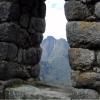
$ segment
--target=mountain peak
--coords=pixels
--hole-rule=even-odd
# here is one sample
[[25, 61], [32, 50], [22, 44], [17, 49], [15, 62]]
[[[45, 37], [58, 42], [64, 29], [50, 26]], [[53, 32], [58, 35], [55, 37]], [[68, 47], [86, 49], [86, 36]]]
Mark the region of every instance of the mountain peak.
[[54, 39], [54, 40], [56, 39], [52, 36], [49, 36], [45, 39]]

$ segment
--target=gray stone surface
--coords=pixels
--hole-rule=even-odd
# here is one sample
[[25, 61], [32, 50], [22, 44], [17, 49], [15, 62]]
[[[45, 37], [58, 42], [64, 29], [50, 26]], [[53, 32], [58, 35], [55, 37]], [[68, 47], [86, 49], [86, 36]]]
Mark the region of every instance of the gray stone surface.
[[30, 21], [30, 23], [29, 32], [32, 33], [36, 32], [43, 33], [45, 32], [45, 28], [46, 22], [45, 24], [45, 19], [37, 18], [32, 17]]
[[31, 77], [38, 78], [39, 80], [40, 71], [41, 65], [39, 64], [37, 64], [31, 67], [33, 68], [30, 69], [30, 73]]
[[40, 47], [40, 45], [43, 39], [43, 34], [39, 33], [32, 33], [30, 39], [31, 37], [31, 42], [32, 46], [36, 47]]
[[100, 2], [98, 2], [97, 4], [96, 2], [95, 9], [95, 14], [99, 19], [100, 17]]
[[75, 71], [76, 70], [71, 70], [71, 79], [72, 85], [73, 87], [77, 86], [77, 82], [80, 72], [79, 70]]
[[89, 88], [91, 89], [95, 89], [99, 91], [100, 87], [100, 73], [92, 72], [82, 72], [79, 74], [74, 75], [76, 74], [74, 74], [73, 78], [75, 82], [76, 80], [76, 84], [74, 84], [75, 87], [79, 87], [80, 88], [84, 87], [89, 89]]
[[18, 62], [23, 64], [30, 65], [34, 65], [38, 63], [39, 63], [41, 57], [42, 49], [40, 48], [30, 48], [26, 50], [24, 49], [19, 49], [18, 56]]
[[63, 89], [54, 88], [50, 87], [52, 88], [48, 87], [40, 87], [42, 88], [38, 87], [38, 89], [35, 85], [35, 87], [30, 85], [24, 85], [17, 87], [7, 88], [5, 91], [5, 98], [9, 100], [12, 99], [18, 99], [22, 100], [26, 99], [31, 100], [31, 99], [38, 100], [66, 100], [81, 99], [98, 99], [99, 97], [98, 93], [96, 91], [89, 89], [78, 89], [70, 87], [67, 87]]
[[74, 22], [69, 22], [67, 25], [66, 31], [67, 29], [67, 35], [68, 41], [70, 45], [70, 47], [77, 48], [84, 48], [95, 49], [93, 50], [97, 49], [100, 49], [100, 23], [98, 22], [99, 23], [94, 22], [90, 22], [78, 21], [77, 22], [73, 21]]
[[69, 59], [71, 66], [72, 69], [77, 70], [84, 70], [82, 71], [88, 70], [93, 67], [94, 59], [95, 61], [95, 56], [94, 51], [88, 50], [89, 49], [75, 48], [70, 48], [69, 51]]
[[0, 41], [5, 42], [9, 42], [14, 43], [20, 47], [25, 47], [23, 48], [30, 46], [30, 43], [28, 42], [29, 40], [29, 36], [27, 32], [23, 29], [20, 29], [22, 28], [17, 25], [13, 23], [2, 23], [4, 24], [0, 24]]
[[22, 100], [26, 99], [30, 100], [34, 99], [35, 100], [52, 100], [50, 99], [54, 100], [52, 99], [57, 100], [70, 100], [70, 99], [67, 95], [67, 94], [58, 90], [55, 90], [51, 89], [50, 91], [50, 88], [44, 88], [46, 87], [42, 88], [38, 88], [33, 86], [28, 85], [24, 85], [14, 88], [7, 88], [5, 91], [5, 98], [9, 100], [14, 99], [20, 100], [18, 99]]
[[29, 20], [29, 14], [27, 12], [26, 14], [22, 14], [20, 18], [20, 25], [23, 27], [27, 28], [28, 26], [30, 18]]
[[15, 21], [13, 20], [18, 20], [20, 11], [19, 10], [19, 6], [16, 2], [15, 4], [13, 0], [13, 2], [2, 1], [1, 3], [0, 1], [0, 21], [5, 21], [10, 20]]
[[69, 97], [72, 99], [70, 100], [76, 100], [74, 99], [79, 100], [77, 99], [81, 100], [88, 99], [92, 100], [93, 98], [93, 100], [96, 99], [98, 100], [99, 99], [99, 95], [96, 91], [89, 89], [79, 89], [73, 88], [71, 91], [71, 93]]
[[99, 68], [100, 64], [100, 52], [98, 50], [97, 57], [97, 63], [99, 66], [98, 65], [99, 69], [100, 67]]
[[19, 63], [10, 62], [4, 61], [0, 61], [0, 80], [6, 80], [14, 78], [21, 78], [25, 79], [26, 77], [26, 79], [31, 77], [27, 69], [28, 66], [17, 64]]
[[84, 20], [91, 15], [91, 13], [85, 4], [82, 4], [81, 1], [73, 0], [72, 1], [66, 2], [65, 7], [65, 12], [66, 18], [70, 21], [72, 21], [75, 20], [73, 21], [77, 20], [75, 21], [80, 20]]
[[17, 53], [18, 49], [14, 44], [4, 42], [0, 42], [0, 60], [6, 60], [4, 59], [13, 60], [17, 57]]

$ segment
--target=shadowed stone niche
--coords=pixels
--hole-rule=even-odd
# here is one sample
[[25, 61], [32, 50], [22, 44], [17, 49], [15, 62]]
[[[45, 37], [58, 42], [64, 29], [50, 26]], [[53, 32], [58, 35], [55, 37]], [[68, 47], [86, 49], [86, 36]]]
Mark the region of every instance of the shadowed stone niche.
[[0, 80], [7, 80], [15, 78], [27, 79], [32, 77], [34, 78], [38, 78], [39, 72], [40, 69], [38, 64], [40, 60], [42, 51], [40, 46], [40, 42], [41, 44], [43, 38], [43, 34], [45, 30], [45, 20], [46, 6], [44, 2], [46, 0], [0, 0]]
[[65, 7], [65, 14], [68, 21], [68, 23], [66, 27], [68, 41], [71, 48], [69, 50], [69, 55], [70, 63], [72, 70], [72, 78], [73, 86], [77, 88], [86, 89], [92, 89], [98, 91], [100, 94], [100, 0], [66, 0]]

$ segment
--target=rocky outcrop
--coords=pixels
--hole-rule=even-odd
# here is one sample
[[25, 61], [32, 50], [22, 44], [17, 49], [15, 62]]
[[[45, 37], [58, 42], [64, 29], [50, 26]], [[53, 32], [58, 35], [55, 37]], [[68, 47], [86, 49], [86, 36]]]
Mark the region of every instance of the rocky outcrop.
[[69, 21], [66, 27], [66, 28], [68, 39], [69, 44], [71, 48], [69, 50], [69, 57], [72, 70], [72, 82], [74, 87], [84, 89], [90, 89], [95, 90], [99, 92], [100, 92], [100, 62], [99, 64], [100, 56], [99, 52], [100, 48], [100, 12], [100, 1], [98, 0], [66, 0], [65, 9], [65, 13], [66, 17], [68, 20]]

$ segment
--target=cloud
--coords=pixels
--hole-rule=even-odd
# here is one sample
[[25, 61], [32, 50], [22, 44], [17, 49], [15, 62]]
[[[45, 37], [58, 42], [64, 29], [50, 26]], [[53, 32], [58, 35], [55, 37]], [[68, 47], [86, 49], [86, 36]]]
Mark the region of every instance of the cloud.
[[49, 36], [50, 35], [54, 36], [56, 38], [65, 38], [66, 40], [66, 25], [67, 21], [64, 14], [64, 1], [62, 0], [47, 0], [46, 5], [47, 3], [47, 9], [46, 14], [47, 12], [46, 17], [46, 30], [44, 36], [45, 37]]
[[46, 1], [47, 7], [48, 7], [60, 9], [63, 8], [64, 4], [64, 0], [48, 0]]

